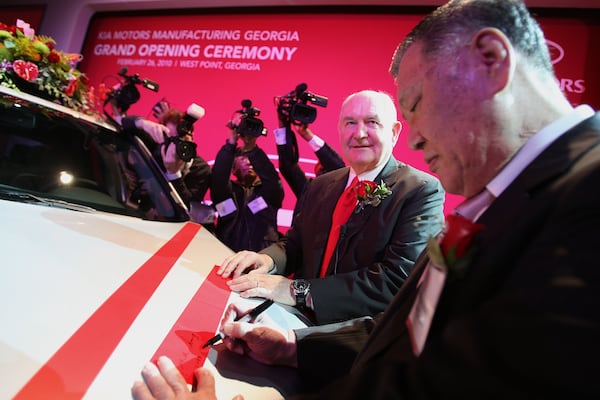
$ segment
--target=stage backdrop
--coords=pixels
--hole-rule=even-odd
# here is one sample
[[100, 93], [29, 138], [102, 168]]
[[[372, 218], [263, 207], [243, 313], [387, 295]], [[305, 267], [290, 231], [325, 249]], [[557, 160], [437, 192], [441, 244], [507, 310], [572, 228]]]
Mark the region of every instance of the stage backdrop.
[[[186, 13], [118, 14], [99, 14], [92, 19], [82, 52], [84, 57], [80, 65], [94, 86], [103, 83], [111, 88], [123, 79], [117, 73], [126, 67], [128, 76], [137, 74], [140, 80], [147, 79], [160, 85], [157, 93], [138, 84], [141, 98], [129, 108], [128, 114], [152, 118], [150, 109], [158, 100], [165, 98], [173, 106], [184, 110], [193, 102], [205, 108], [205, 117], [195, 123], [195, 137], [200, 155], [211, 163], [228, 136], [225, 124], [246, 98], [261, 111], [259, 117], [268, 129], [268, 134], [258, 139], [258, 145], [268, 153], [277, 168], [277, 153], [272, 129], [278, 127], [273, 97], [288, 93], [301, 83], [307, 83], [308, 91], [329, 98], [328, 107], [317, 107], [317, 118], [311, 129], [338, 150], [337, 119], [341, 102], [348, 94], [361, 89], [385, 90], [395, 97], [394, 83], [387, 71], [392, 53], [400, 40], [428, 9], [374, 8], [342, 12], [316, 8], [310, 12], [274, 11], [270, 9], [191, 11]], [[600, 68], [600, 57], [596, 49], [600, 48], [599, 24], [579, 16], [543, 16], [539, 19], [546, 31], [558, 75], [564, 88], [573, 104], [589, 103], [598, 108], [600, 100], [597, 72]], [[427, 171], [421, 153], [410, 151], [406, 144], [408, 129], [405, 125], [394, 155], [399, 159]], [[296, 199], [285, 182], [286, 194], [279, 224], [285, 232]], [[300, 138], [301, 166], [309, 173], [313, 171], [315, 156], [304, 141]], [[446, 204], [447, 213], [462, 199], [448, 194]]]

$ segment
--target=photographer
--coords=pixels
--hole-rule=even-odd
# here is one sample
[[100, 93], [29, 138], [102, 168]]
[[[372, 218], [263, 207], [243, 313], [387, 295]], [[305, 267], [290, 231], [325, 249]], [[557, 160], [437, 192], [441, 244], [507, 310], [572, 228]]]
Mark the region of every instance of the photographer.
[[158, 124], [140, 117], [127, 117], [123, 119], [123, 128], [136, 128], [144, 130], [149, 136], [145, 141], [157, 162], [185, 204], [189, 208], [192, 202], [201, 202], [210, 186], [211, 170], [207, 162], [201, 157], [196, 154], [193, 139], [193, 124], [186, 122], [186, 113], [174, 108], [170, 108], [161, 114]]
[[306, 92], [307, 84], [299, 84], [296, 89], [285, 96], [275, 98], [279, 124], [279, 128], [274, 130], [278, 153], [280, 172], [298, 199], [304, 191], [309, 180], [299, 165], [299, 153], [296, 135], [302, 137], [309, 145], [317, 157], [318, 161], [314, 169], [315, 176], [340, 168], [344, 167], [345, 163], [336, 151], [309, 129], [309, 124], [316, 120], [316, 108], [306, 105], [307, 99], [318, 97], [316, 104], [326, 106], [327, 102], [326, 98]]
[[[249, 106], [242, 110], [237, 111], [227, 125], [230, 131], [230, 136], [217, 154], [212, 170], [211, 199], [217, 210], [218, 216], [216, 227], [216, 235], [220, 240], [234, 251], [247, 250], [258, 251], [279, 240], [280, 235], [277, 228], [277, 213], [282, 204], [284, 193], [277, 171], [263, 150], [256, 145], [257, 137], [262, 134], [262, 129], [247, 129], [250, 121], [259, 122], [252, 113], [248, 114]], [[242, 141], [242, 146], [238, 147], [238, 140]], [[232, 173], [236, 179], [229, 179]]]

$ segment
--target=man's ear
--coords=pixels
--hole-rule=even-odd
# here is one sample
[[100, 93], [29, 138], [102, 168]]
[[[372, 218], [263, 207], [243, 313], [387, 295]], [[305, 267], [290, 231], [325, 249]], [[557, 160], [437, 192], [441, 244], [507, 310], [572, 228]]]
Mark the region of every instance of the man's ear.
[[496, 92], [503, 90], [513, 77], [515, 66], [515, 54], [514, 49], [508, 38], [499, 30], [495, 28], [484, 28], [477, 32], [473, 37], [472, 46], [472, 50], [484, 73], [490, 82], [494, 82], [492, 89]]
[[393, 133], [392, 142], [394, 146], [397, 142], [399, 137], [402, 130], [402, 124], [400, 121], [396, 121], [393, 126], [392, 129]]

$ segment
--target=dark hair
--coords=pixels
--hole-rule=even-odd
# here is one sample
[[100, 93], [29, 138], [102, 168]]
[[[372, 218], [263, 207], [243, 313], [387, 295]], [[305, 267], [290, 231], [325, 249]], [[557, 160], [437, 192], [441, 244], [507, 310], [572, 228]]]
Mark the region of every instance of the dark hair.
[[554, 73], [544, 35], [540, 27], [521, 0], [453, 0], [438, 8], [419, 22], [415, 28], [408, 34], [396, 50], [390, 68], [390, 73], [396, 78], [401, 59], [408, 48], [418, 40], [423, 46], [423, 55], [428, 58], [446, 52], [453, 52], [457, 46], [464, 44], [465, 38], [486, 27], [493, 27], [504, 33], [518, 52], [524, 56], [533, 67], [551, 74]]

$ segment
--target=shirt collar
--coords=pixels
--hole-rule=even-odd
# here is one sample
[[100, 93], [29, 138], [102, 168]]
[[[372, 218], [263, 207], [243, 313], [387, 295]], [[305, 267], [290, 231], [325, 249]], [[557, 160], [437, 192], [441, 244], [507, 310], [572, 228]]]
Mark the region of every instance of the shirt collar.
[[594, 114], [594, 110], [589, 105], [581, 105], [576, 108], [570, 113], [554, 121], [543, 128], [526, 141], [525, 143], [495, 178], [485, 187], [497, 198], [531, 162], [557, 139], [569, 130]]
[[[374, 169], [362, 173], [358, 175], [360, 181], [361, 180], [366, 180], [375, 181], [375, 179], [383, 169], [389, 160], [389, 158], [386, 162], [382, 163]], [[351, 167], [350, 170], [348, 180], [346, 186], [348, 186], [352, 181], [357, 174], [355, 172]]]

